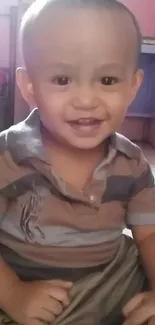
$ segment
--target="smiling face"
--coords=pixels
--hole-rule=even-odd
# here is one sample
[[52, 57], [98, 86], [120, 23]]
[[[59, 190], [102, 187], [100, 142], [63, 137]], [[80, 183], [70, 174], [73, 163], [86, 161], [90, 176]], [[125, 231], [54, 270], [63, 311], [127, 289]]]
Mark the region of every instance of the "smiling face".
[[92, 149], [98, 146], [111, 134], [118, 129], [123, 120], [128, 106], [134, 97], [141, 82], [141, 73], [135, 70], [135, 61], [136, 33], [130, 18], [126, 13], [120, 13], [117, 11], [111, 11], [103, 7], [93, 7], [62, 8], [54, 8], [42, 21], [41, 25], [37, 29], [33, 46], [34, 48], [35, 59], [33, 63], [33, 68], [24, 86], [29, 93], [31, 88], [31, 90], [35, 103], [39, 109], [42, 122], [45, 127], [56, 141], [64, 145], [82, 149]]

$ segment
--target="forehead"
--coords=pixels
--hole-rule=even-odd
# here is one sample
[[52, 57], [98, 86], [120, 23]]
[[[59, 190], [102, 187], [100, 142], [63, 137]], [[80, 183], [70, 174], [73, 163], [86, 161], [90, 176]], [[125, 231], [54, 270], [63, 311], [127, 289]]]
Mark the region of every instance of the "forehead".
[[32, 46], [35, 54], [35, 63], [38, 67], [43, 68], [55, 62], [64, 62], [74, 64], [87, 64], [110, 63], [126, 65], [135, 61], [136, 35], [135, 29], [130, 17], [124, 12], [119, 12], [115, 10], [109, 10], [103, 7], [95, 7], [87, 7], [65, 8], [66, 7], [55, 8], [39, 20], [35, 27], [34, 32], [33, 42]]

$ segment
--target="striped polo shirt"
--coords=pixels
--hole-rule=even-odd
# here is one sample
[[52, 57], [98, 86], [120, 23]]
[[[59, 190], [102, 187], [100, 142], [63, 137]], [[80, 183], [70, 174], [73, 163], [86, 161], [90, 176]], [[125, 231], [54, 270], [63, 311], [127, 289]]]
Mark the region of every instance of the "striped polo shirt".
[[5, 260], [17, 273], [22, 279], [46, 279], [56, 277], [69, 279], [73, 271], [80, 274], [80, 270], [96, 268], [101, 265], [107, 265], [115, 256], [120, 246], [122, 238], [122, 231], [125, 226], [131, 227], [135, 225], [155, 225], [155, 200], [154, 179], [149, 166], [139, 147], [120, 134], [113, 134], [109, 139], [109, 148], [108, 155], [96, 169], [93, 175], [92, 181], [86, 193], [82, 194], [67, 184], [52, 172], [52, 167], [46, 162], [41, 132], [41, 124], [38, 109], [34, 109], [25, 121], [13, 126], [0, 134], [0, 252]]

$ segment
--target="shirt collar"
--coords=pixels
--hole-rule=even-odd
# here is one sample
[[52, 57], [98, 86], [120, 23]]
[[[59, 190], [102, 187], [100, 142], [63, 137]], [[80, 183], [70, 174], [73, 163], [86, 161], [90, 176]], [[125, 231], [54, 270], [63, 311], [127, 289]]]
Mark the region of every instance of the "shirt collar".
[[40, 130], [41, 125], [39, 113], [38, 109], [34, 109], [25, 120], [21, 122], [16, 125], [14, 125], [9, 129], [7, 131], [6, 137], [7, 147], [9, 151], [14, 159], [16, 161], [19, 163], [24, 160], [28, 158], [35, 158], [44, 159], [45, 157], [44, 149]]

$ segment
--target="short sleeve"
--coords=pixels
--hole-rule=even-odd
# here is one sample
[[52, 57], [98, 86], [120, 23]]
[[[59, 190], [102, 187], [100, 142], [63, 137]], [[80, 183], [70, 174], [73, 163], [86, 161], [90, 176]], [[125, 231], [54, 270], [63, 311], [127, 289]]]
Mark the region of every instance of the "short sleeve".
[[140, 150], [140, 158], [135, 167], [134, 176], [134, 181], [132, 195], [129, 202], [127, 212], [126, 219], [126, 223], [129, 227], [133, 225], [137, 226], [150, 225], [155, 225], [155, 183], [153, 174], [149, 165], [144, 156], [142, 152]]

